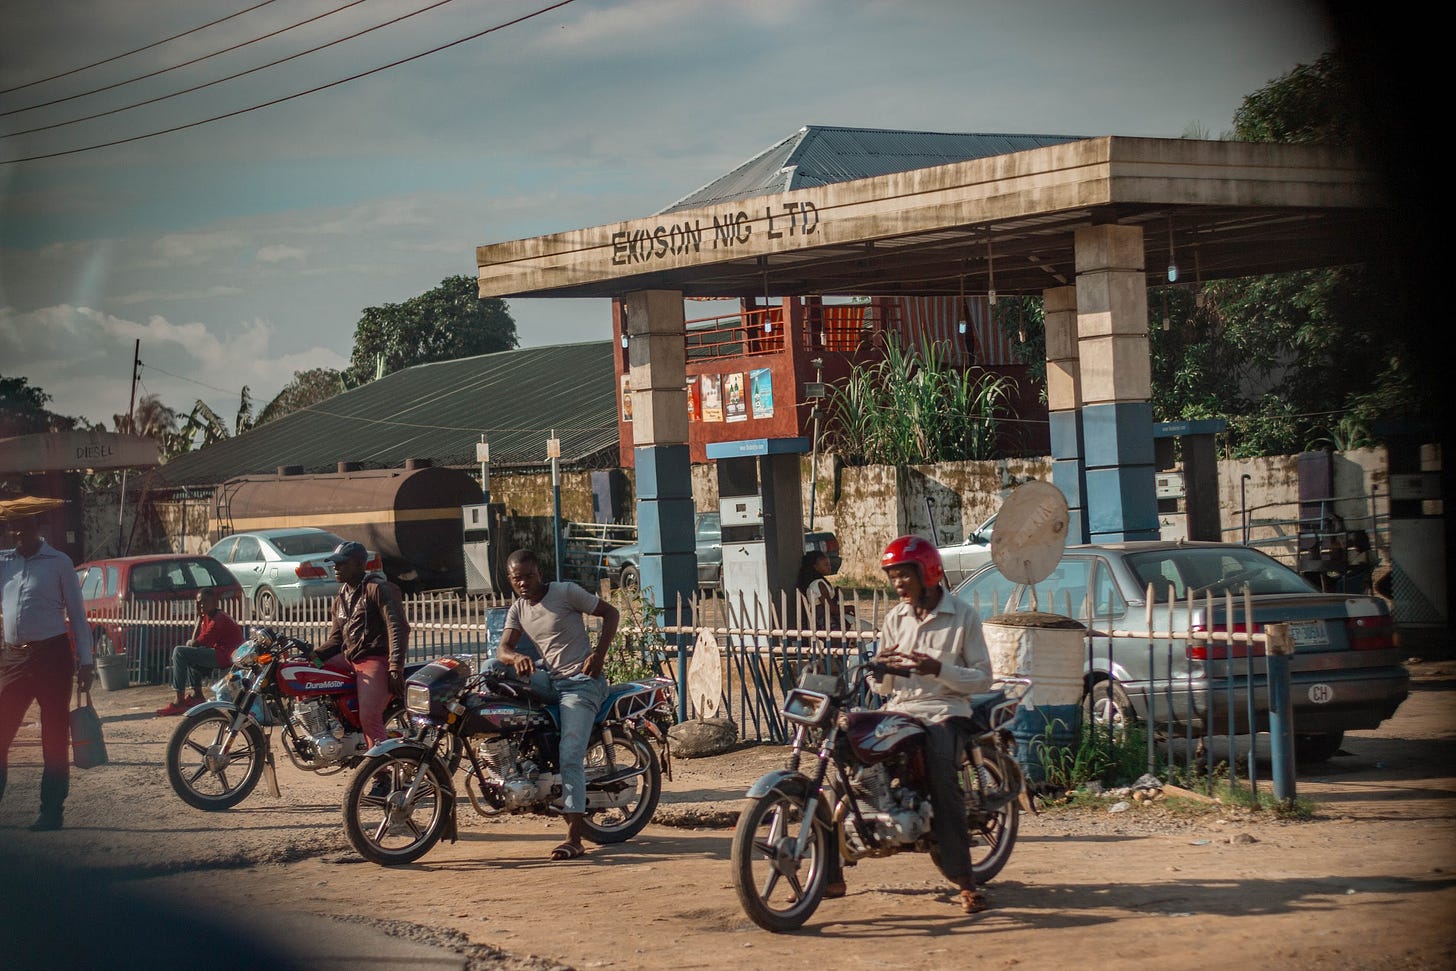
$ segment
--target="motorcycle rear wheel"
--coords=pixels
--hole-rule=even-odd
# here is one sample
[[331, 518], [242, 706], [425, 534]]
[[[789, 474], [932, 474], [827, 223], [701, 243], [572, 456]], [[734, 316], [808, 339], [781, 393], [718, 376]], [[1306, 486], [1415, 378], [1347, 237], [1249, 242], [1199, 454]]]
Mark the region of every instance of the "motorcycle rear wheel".
[[[582, 820], [585, 837], [600, 845], [624, 842], [638, 834], [649, 822], [661, 796], [661, 768], [649, 741], [637, 734], [617, 731], [610, 749], [598, 739], [587, 751], [585, 764], [588, 787], [588, 810]], [[630, 796], [619, 795], [613, 800], [616, 804], [609, 808], [593, 809], [591, 803], [594, 794], [590, 789], [593, 780], [624, 770], [638, 771], [640, 775], [625, 781], [623, 792], [633, 792]], [[597, 792], [598, 797], [610, 794]]]
[[[967, 795], [971, 862], [976, 883], [981, 885], [995, 878], [1008, 862], [1018, 836], [1020, 810], [1019, 793], [1005, 800], [1003, 804], [990, 811], [983, 810], [973, 796], [978, 791], [969, 776], [974, 770], [969, 763], [962, 766], [962, 786]], [[993, 789], [1005, 791], [1011, 773], [999, 763], [1001, 756], [987, 753], [984, 768]]]
[[[408, 864], [424, 856], [440, 839], [447, 820], [453, 793], [448, 774], [434, 759], [422, 764], [423, 751], [415, 749], [374, 756], [365, 760], [355, 773], [346, 789], [342, 810], [346, 835], [356, 850], [369, 861], [382, 866]], [[407, 791], [417, 775], [423, 775], [413, 800], [407, 799]]]
[[[799, 929], [817, 909], [824, 893], [829, 853], [838, 851], [823, 828], [804, 819], [805, 799], [772, 791], [745, 804], [733, 834], [731, 854], [735, 889], [743, 909], [755, 924], [774, 933]], [[794, 845], [804, 825], [812, 827], [803, 856], [796, 860], [793, 855]]]
[[262, 774], [267, 750], [266, 739], [257, 724], [249, 724], [236, 735], [226, 756], [220, 752], [224, 736], [230, 727], [234, 716], [232, 710], [210, 709], [183, 718], [168, 743], [165, 759], [168, 778], [175, 792], [189, 805], [202, 810], [217, 811], [229, 809], [246, 799], [255, 788]]

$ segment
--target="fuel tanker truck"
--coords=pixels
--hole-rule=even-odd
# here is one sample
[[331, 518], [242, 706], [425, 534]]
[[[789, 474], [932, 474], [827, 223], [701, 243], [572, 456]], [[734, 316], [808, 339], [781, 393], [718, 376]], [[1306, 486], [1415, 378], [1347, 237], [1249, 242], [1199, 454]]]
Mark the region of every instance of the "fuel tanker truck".
[[280, 466], [275, 474], [242, 476], [228, 480], [216, 488], [209, 511], [215, 537], [270, 528], [310, 526], [325, 529], [345, 539], [357, 541], [380, 554], [385, 574], [407, 591], [464, 587], [466, 578], [462, 546], [462, 507], [481, 504], [483, 492], [475, 478], [462, 470], [435, 466], [428, 459], [409, 459], [402, 468], [362, 469], [355, 463], [339, 463], [336, 473], [303, 473], [301, 466]]

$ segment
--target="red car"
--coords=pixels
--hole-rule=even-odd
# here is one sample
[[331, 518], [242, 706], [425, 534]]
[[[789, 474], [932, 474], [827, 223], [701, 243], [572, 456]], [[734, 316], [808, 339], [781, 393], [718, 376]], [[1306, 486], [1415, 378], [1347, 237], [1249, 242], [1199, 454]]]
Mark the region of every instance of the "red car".
[[[156, 554], [93, 560], [76, 567], [93, 639], [93, 652], [98, 656], [126, 653], [146, 655], [142, 663], [159, 668], [155, 671], [138, 670], [144, 681], [160, 677], [160, 666], [169, 663], [171, 647], [186, 640], [196, 616], [195, 598], [200, 588], [217, 587], [224, 609], [235, 616], [243, 593], [240, 584], [221, 563], [207, 555]], [[121, 623], [123, 618], [154, 621], [144, 625]], [[138, 661], [128, 666], [138, 668]]]

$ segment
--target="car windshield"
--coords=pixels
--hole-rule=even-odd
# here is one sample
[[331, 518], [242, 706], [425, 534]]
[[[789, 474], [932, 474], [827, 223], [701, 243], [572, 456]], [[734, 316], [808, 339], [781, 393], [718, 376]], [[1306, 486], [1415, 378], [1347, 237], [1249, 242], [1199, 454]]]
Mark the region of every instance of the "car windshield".
[[1124, 560], [1144, 590], [1151, 584], [1157, 599], [1182, 599], [1190, 592], [1196, 596], [1204, 594], [1242, 593], [1246, 588], [1253, 594], [1309, 593], [1313, 588], [1299, 574], [1257, 550], [1235, 546], [1186, 547], [1128, 554]]
[[330, 553], [339, 544], [343, 542], [342, 538], [330, 533], [297, 533], [270, 537], [270, 541], [283, 556], [297, 558]]

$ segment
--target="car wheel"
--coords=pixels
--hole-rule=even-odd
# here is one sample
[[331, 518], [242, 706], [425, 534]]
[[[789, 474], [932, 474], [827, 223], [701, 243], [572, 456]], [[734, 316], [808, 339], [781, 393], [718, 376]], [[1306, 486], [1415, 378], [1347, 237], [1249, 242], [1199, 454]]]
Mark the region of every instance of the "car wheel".
[[1082, 704], [1085, 721], [1115, 735], [1121, 735], [1138, 720], [1127, 694], [1119, 682], [1110, 678], [1097, 681], [1083, 697]]
[[279, 614], [279, 606], [276, 594], [271, 589], [263, 588], [258, 591], [255, 598], [255, 610], [257, 619], [266, 621], [274, 619]]
[[640, 576], [637, 567], [632, 564], [625, 565], [619, 574], [618, 585], [624, 589], [635, 589], [639, 587], [640, 583]]
[[1300, 735], [1294, 735], [1294, 754], [1296, 763], [1301, 765], [1325, 762], [1338, 753], [1342, 744], [1344, 731], [1336, 731], [1331, 733]]

